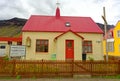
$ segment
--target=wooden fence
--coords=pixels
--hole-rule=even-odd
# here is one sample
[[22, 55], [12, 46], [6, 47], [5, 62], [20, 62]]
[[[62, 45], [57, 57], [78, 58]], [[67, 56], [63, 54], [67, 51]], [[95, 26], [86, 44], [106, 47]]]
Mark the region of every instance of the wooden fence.
[[109, 75], [115, 75], [120, 74], [120, 61], [113, 61], [109, 62], [101, 61], [83, 61], [85, 62], [81, 61], [48, 61], [44, 60], [36, 61], [20, 60], [9, 60], [11, 61], [0, 60], [0, 76], [9, 76], [14, 77], [18, 76], [25, 77], [73, 77], [75, 75], [96, 75], [100, 76]]

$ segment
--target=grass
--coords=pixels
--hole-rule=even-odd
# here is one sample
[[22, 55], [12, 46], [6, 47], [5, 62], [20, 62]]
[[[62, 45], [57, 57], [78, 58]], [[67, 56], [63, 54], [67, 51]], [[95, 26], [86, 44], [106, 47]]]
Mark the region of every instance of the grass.
[[115, 75], [117, 76], [94, 76], [91, 78], [99, 78], [112, 79], [120, 79], [120, 75]]
[[22, 26], [21, 28], [21, 26], [11, 25], [9, 26], [4, 26], [0, 27], [0, 36], [9, 37], [16, 37], [20, 35], [21, 33]]

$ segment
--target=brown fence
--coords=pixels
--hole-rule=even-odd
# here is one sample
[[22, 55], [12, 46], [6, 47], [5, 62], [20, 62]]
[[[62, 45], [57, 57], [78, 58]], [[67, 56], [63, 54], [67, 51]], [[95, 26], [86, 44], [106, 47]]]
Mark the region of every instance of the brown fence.
[[36, 61], [20, 60], [14, 60], [8, 61], [0, 60], [0, 76], [8, 76], [15, 77], [19, 75], [19, 76], [24, 77], [73, 77], [75, 75], [86, 75], [84, 74], [91, 75], [99, 75], [97, 76], [102, 75], [102, 76], [106, 75], [116, 75], [120, 73], [120, 62], [118, 61], [104, 62], [106, 61], [84, 61], [86, 62], [78, 61], [44, 61], [46, 60]]

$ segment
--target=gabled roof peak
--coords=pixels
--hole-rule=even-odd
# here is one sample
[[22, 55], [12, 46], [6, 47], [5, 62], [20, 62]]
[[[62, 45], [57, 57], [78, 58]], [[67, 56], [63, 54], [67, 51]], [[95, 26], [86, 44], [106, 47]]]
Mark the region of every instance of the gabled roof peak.
[[70, 32], [79, 37], [83, 40], [84, 40], [84, 37], [81, 36], [75, 32], [74, 33], [71, 29], [69, 30], [65, 32], [64, 32], [53, 39], [55, 40], [61, 36], [69, 32]]

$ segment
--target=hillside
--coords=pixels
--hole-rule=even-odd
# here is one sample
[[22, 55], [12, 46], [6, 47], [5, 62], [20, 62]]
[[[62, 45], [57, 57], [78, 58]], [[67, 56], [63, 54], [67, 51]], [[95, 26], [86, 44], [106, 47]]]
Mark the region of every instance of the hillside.
[[[21, 35], [21, 30], [26, 22], [27, 20], [28, 19], [15, 18], [11, 18], [13, 19], [5, 20], [0, 20], [0, 38], [1, 36], [8, 37], [17, 37]], [[95, 23], [101, 28], [104, 32], [104, 25], [100, 23]], [[107, 25], [107, 30], [109, 30], [109, 29], [114, 27], [114, 25]]]
[[27, 20], [26, 19], [16, 18], [11, 18], [13, 19], [5, 20], [0, 20], [0, 38], [1, 36], [8, 37], [17, 37], [21, 35], [21, 30], [24, 25], [25, 24]]

